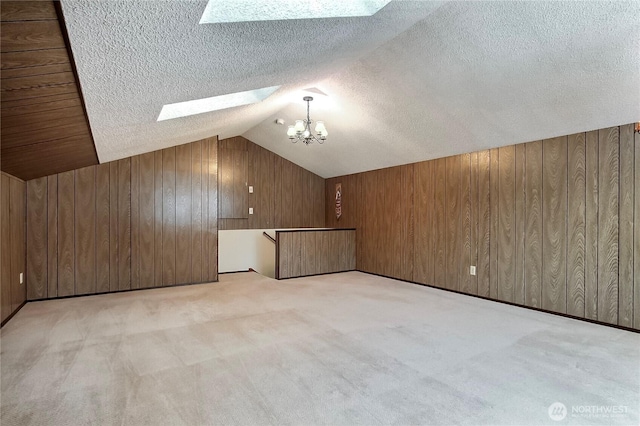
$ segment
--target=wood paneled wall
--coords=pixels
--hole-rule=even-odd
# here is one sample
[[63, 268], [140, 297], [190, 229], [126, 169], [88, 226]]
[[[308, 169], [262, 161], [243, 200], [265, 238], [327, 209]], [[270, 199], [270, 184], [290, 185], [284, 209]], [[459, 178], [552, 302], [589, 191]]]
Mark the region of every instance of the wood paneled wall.
[[219, 140], [219, 159], [218, 163], [219, 167], [219, 219], [232, 219], [245, 220], [242, 223], [246, 224], [249, 217], [248, 208], [248, 152], [247, 147], [251, 142], [242, 137], [235, 137]]
[[[263, 229], [313, 227], [324, 227], [324, 179], [241, 137], [220, 140], [220, 162], [219, 166], [220, 178], [220, 229]], [[253, 186], [253, 193], [248, 193], [248, 186]], [[249, 215], [247, 210], [253, 207], [253, 214]]]
[[32, 300], [134, 289], [217, 281], [217, 217], [218, 211], [217, 184], [217, 137], [188, 144], [33, 180], [27, 182], [27, 263], [28, 299]]
[[[640, 329], [640, 135], [633, 133], [633, 124], [599, 130], [335, 178], [326, 180], [326, 227], [357, 227], [357, 269], [364, 271], [611, 324]], [[341, 182], [343, 215], [337, 221], [334, 206], [335, 184]], [[476, 276], [470, 275], [470, 265], [478, 267]]]
[[355, 270], [356, 264], [356, 229], [334, 229], [327, 230], [309, 231], [305, 230], [297, 231], [276, 231], [276, 279], [282, 279]]
[[2, 323], [19, 308], [26, 299], [26, 281], [22, 285], [19, 278], [20, 273], [25, 273], [25, 234], [26, 230], [25, 217], [25, 197], [26, 187], [24, 181], [2, 172], [0, 178], [0, 303], [0, 315]]
[[0, 6], [1, 65], [2, 70], [0, 91], [2, 120], [1, 124], [3, 161], [2, 170], [26, 180], [61, 172], [98, 163], [93, 141], [64, 28], [64, 24], [58, 14], [54, 0], [40, 1], [1, 1]]

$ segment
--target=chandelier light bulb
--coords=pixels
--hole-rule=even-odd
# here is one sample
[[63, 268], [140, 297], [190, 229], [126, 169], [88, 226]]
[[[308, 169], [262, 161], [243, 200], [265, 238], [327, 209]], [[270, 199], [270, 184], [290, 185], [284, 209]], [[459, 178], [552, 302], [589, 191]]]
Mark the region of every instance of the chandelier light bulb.
[[301, 133], [305, 130], [305, 126], [303, 120], [296, 120], [295, 129], [296, 132]]
[[316, 123], [315, 130], [317, 134], [321, 134], [325, 129], [324, 122], [322, 121], [317, 121]]
[[296, 131], [294, 126], [293, 125], [289, 125], [288, 127], [287, 134], [290, 137], [288, 138], [292, 138], [296, 135]]

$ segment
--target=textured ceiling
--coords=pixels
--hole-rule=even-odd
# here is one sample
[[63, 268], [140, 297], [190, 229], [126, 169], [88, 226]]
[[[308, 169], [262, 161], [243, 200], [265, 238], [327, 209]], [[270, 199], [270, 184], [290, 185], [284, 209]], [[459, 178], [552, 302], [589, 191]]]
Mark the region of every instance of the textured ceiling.
[[[198, 25], [207, 1], [118, 2], [63, 0], [62, 4], [99, 157], [104, 162], [216, 135], [223, 137], [241, 135], [324, 177], [339, 175], [632, 122], [640, 117], [640, 2], [427, 2], [393, 1], [372, 17], [254, 22]], [[283, 86], [270, 97], [256, 104], [160, 122], [155, 121], [163, 105], [276, 85]], [[311, 107], [311, 119], [325, 121], [330, 138], [323, 146], [292, 145], [286, 137], [286, 126], [274, 124], [277, 117], [289, 124], [305, 115], [304, 88], [317, 87], [329, 96], [315, 95]]]

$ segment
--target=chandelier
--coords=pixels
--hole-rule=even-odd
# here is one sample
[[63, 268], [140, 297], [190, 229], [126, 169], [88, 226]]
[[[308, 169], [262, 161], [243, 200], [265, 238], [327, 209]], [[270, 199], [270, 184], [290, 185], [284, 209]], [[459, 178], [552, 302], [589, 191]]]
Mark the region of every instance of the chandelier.
[[296, 120], [295, 125], [290, 125], [288, 128], [287, 134], [290, 140], [294, 143], [301, 141], [305, 144], [308, 145], [314, 142], [317, 142], [321, 144], [326, 140], [328, 134], [323, 121], [317, 121], [315, 127], [315, 134], [311, 131], [312, 121], [310, 118], [309, 110], [310, 102], [314, 98], [310, 96], [306, 96], [302, 99], [307, 102], [307, 116], [306, 120]]

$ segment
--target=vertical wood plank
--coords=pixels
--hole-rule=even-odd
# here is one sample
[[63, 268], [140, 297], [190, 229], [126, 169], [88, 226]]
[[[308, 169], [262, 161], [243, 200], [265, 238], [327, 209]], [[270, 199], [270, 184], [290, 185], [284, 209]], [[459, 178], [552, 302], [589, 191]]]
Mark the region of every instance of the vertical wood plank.
[[399, 278], [398, 271], [400, 264], [398, 252], [402, 253], [402, 248], [397, 237], [400, 232], [398, 225], [402, 220], [402, 210], [400, 192], [398, 184], [402, 185], [401, 167], [392, 167], [377, 171], [379, 192], [380, 197], [376, 197], [376, 210], [374, 210], [377, 217], [378, 231], [382, 236], [379, 242], [376, 252], [374, 253], [378, 260], [379, 269], [383, 275], [396, 278]]
[[274, 168], [275, 154], [265, 150], [261, 150], [260, 165], [261, 177], [263, 184], [263, 189], [258, 195], [260, 208], [262, 212], [261, 217], [261, 223], [264, 228], [274, 228], [275, 216], [274, 210], [275, 202], [275, 189]]
[[75, 187], [75, 229], [74, 233], [75, 239], [75, 295], [96, 293], [96, 270], [95, 266], [96, 250], [95, 234], [96, 230], [96, 168], [92, 166], [74, 171]]
[[489, 273], [489, 297], [498, 299], [498, 253], [499, 221], [499, 156], [499, 149], [490, 149], [490, 156], [490, 230], [489, 234], [490, 238], [490, 245], [489, 252], [490, 256]]
[[633, 211], [634, 207], [634, 130], [632, 124], [620, 126], [620, 134], [619, 138], [620, 150], [619, 156], [620, 160], [619, 219], [619, 270], [618, 325], [632, 328], [634, 321], [634, 290], [633, 286], [634, 266], [634, 256], [639, 256], [634, 251], [633, 239], [634, 223]]
[[385, 204], [385, 180], [386, 170], [382, 169], [373, 172], [374, 194], [370, 217], [372, 218], [371, 223], [372, 225], [370, 239], [373, 239], [374, 245], [374, 249], [370, 251], [370, 257], [372, 261], [373, 273], [385, 275], [385, 270], [386, 258], [389, 257], [388, 249], [388, 229], [383, 223], [389, 218], [384, 216], [383, 212]]
[[634, 328], [640, 329], [640, 133], [634, 133], [634, 219], [634, 303]]
[[247, 169], [248, 153], [246, 150], [233, 150], [234, 174], [233, 196], [234, 204], [234, 218], [248, 218], [248, 194], [247, 185], [248, 173]]
[[118, 221], [119, 217], [118, 204], [119, 200], [118, 193], [118, 162], [114, 161], [109, 164], [109, 198], [110, 202], [109, 206], [110, 210], [109, 216], [110, 220], [109, 231], [109, 248], [110, 252], [109, 257], [109, 291], [115, 291], [119, 290], [119, 270], [118, 268], [119, 260]]
[[478, 259], [477, 263], [478, 285], [478, 295], [485, 297], [489, 297], [490, 293], [490, 285], [491, 281], [490, 276], [491, 269], [490, 265], [491, 257], [490, 253], [491, 245], [491, 187], [490, 183], [491, 159], [491, 151], [487, 150], [478, 153]]
[[598, 320], [606, 323], [617, 324], [618, 318], [618, 286], [619, 222], [619, 131], [617, 127], [599, 130], [599, 187], [598, 243]]
[[131, 157], [131, 192], [130, 196], [131, 214], [131, 288], [136, 289], [141, 288], [140, 277], [140, 190], [140, 155]]
[[364, 173], [359, 173], [357, 176], [357, 192], [358, 196], [357, 207], [357, 215], [358, 219], [357, 228], [357, 246], [356, 250], [357, 254], [356, 264], [358, 269], [364, 271], [368, 271], [367, 256], [368, 249], [366, 243], [368, 231], [367, 215], [365, 207], [368, 191]]
[[[315, 175], [313, 176], [314, 184], [314, 201], [315, 199], [314, 208], [314, 227], [325, 227], [325, 217], [324, 213], [325, 209], [325, 201], [322, 195], [324, 188], [324, 179], [319, 176]], [[357, 201], [356, 199], [354, 209], [354, 213], [357, 208]], [[354, 198], [357, 198], [354, 193]]]
[[499, 213], [498, 244], [497, 272], [498, 274], [498, 293], [497, 298], [504, 301], [515, 302], [515, 295], [514, 291], [516, 258], [514, 254], [515, 250], [515, 166], [515, 146], [499, 147], [499, 163], [498, 167], [499, 171], [499, 192], [498, 197]]
[[543, 213], [542, 208], [543, 192], [543, 154], [542, 141], [526, 143], [526, 198], [527, 202], [526, 213], [526, 255], [524, 279], [525, 283], [525, 306], [542, 308], [542, 277], [543, 259], [542, 255]]
[[356, 248], [356, 234], [357, 230], [348, 231], [348, 236], [347, 253], [349, 254], [348, 261], [346, 269], [350, 271], [356, 269], [356, 253], [357, 255]]
[[300, 232], [291, 232], [291, 253], [290, 251], [291, 258], [291, 270], [292, 276], [301, 276], [301, 236]]
[[291, 182], [292, 194], [292, 227], [304, 227], [303, 198], [303, 169], [293, 163], [292, 170], [293, 181]]
[[372, 178], [374, 174], [372, 172], [359, 174], [359, 194], [361, 194], [358, 204], [360, 208], [360, 213], [361, 223], [359, 227], [359, 244], [358, 258], [361, 265], [361, 269], [367, 272], [372, 272], [373, 268], [371, 255], [373, 240], [370, 238], [373, 232], [372, 227], [372, 219], [371, 208], [375, 193], [374, 182]]
[[515, 147], [515, 212], [514, 220], [515, 246], [515, 270], [514, 293], [514, 302], [523, 306], [525, 302], [525, 253], [526, 243], [525, 239], [526, 217], [526, 177], [525, 173], [526, 153], [526, 144], [518, 144]]
[[209, 171], [208, 175], [209, 179], [209, 194], [208, 201], [209, 205], [208, 210], [209, 217], [208, 222], [208, 250], [210, 258], [207, 260], [209, 268], [208, 281], [218, 281], [218, 202], [218, 195], [217, 191], [218, 185], [218, 176], [217, 172], [218, 156], [218, 142], [217, 137], [209, 138]]
[[567, 279], [567, 314], [584, 317], [585, 313], [585, 200], [586, 193], [585, 158], [585, 133], [568, 136], [568, 204]]
[[10, 196], [11, 202], [9, 208], [10, 212], [11, 254], [11, 296], [12, 302], [11, 309], [13, 313], [19, 308], [26, 299], [26, 286], [20, 283], [19, 274], [26, 272], [26, 212], [26, 186], [24, 182], [17, 179], [10, 179]]
[[234, 218], [234, 203], [233, 194], [234, 196], [233, 185], [234, 181], [233, 154], [232, 150], [226, 148], [220, 147], [220, 154], [218, 167], [220, 172], [219, 193], [219, 199], [220, 203], [219, 212], [220, 218]]
[[117, 161], [118, 177], [117, 175], [118, 187], [118, 284], [118, 290], [125, 290], [131, 289], [131, 158], [120, 160]]
[[278, 266], [278, 274], [276, 278], [281, 279], [289, 278], [292, 276], [291, 265], [291, 255], [290, 251], [292, 246], [292, 233], [286, 232], [278, 232], [277, 235], [277, 246], [279, 251]]
[[161, 287], [163, 284], [163, 224], [164, 223], [163, 216], [164, 194], [163, 189], [163, 151], [156, 151], [154, 154], [154, 287]]
[[202, 239], [203, 231], [202, 227], [203, 221], [202, 209], [203, 205], [202, 190], [203, 173], [202, 168], [202, 141], [198, 141], [192, 144], [192, 155], [191, 159], [192, 175], [191, 202], [192, 200], [191, 215], [191, 250], [192, 256], [191, 260], [192, 278], [193, 282], [203, 282], [203, 277], [202, 269], [203, 263], [203, 258]]
[[[209, 139], [202, 140], [202, 206], [203, 223], [202, 227], [203, 251], [202, 278], [204, 283], [209, 280], [210, 247], [208, 242], [209, 228], [209, 176], [211, 160], [210, 159], [210, 144]], [[218, 168], [217, 162], [214, 166]], [[219, 192], [214, 193], [219, 194]]]
[[470, 264], [476, 266], [476, 275], [470, 277], [470, 290], [471, 294], [478, 295], [478, 253], [480, 244], [478, 236], [479, 228], [479, 172], [479, 164], [478, 162], [479, 152], [475, 152], [470, 154], [470, 213]]
[[47, 208], [47, 177], [31, 180], [26, 182], [27, 192], [27, 215], [26, 219], [27, 225], [27, 268], [26, 272], [27, 292], [27, 300], [43, 299], [47, 297]]
[[433, 231], [435, 235], [434, 258], [434, 279], [433, 284], [437, 287], [441, 287], [446, 288], [447, 279], [446, 250], [446, 240], [447, 236], [446, 227], [446, 171], [446, 159], [443, 158], [434, 160], [434, 180], [435, 184], [434, 205], [434, 227]]
[[566, 218], [567, 204], [567, 137], [560, 137], [543, 141], [543, 262], [543, 275], [542, 288], [543, 294], [542, 305], [543, 309], [564, 313], [566, 312], [566, 248], [567, 222]]
[[176, 269], [176, 149], [173, 147], [162, 150], [163, 199], [162, 244], [163, 255], [162, 256], [162, 285], [165, 286], [173, 285], [177, 282], [175, 273]]
[[[322, 211], [324, 211], [324, 202], [320, 201], [318, 197], [316, 177], [313, 173], [309, 172], [307, 174], [307, 187], [305, 195], [307, 201], [308, 213], [307, 211], [308, 216], [307, 227], [315, 227], [316, 218], [318, 215], [316, 209], [322, 204]], [[355, 199], [353, 199], [352, 202], [355, 207]], [[324, 191], [324, 179], [322, 185]], [[352, 213], [355, 214], [355, 211]]]
[[414, 227], [415, 231], [414, 242], [414, 281], [425, 284], [431, 284], [433, 280], [433, 270], [432, 241], [431, 237], [432, 233], [432, 224], [430, 218], [431, 208], [433, 201], [431, 166], [433, 162], [425, 161], [416, 164], [414, 177], [415, 193], [415, 210], [414, 219], [415, 223]]
[[74, 243], [74, 171], [62, 173], [58, 175], [58, 293], [58, 297], [70, 296], [75, 294]]
[[176, 284], [184, 284], [192, 282], [191, 263], [192, 254], [191, 251], [191, 236], [192, 216], [191, 212], [192, 202], [191, 197], [192, 173], [191, 144], [176, 146]]
[[310, 275], [314, 274], [315, 264], [315, 246], [316, 232], [302, 232], [301, 235], [301, 275]]
[[585, 152], [585, 267], [585, 318], [597, 320], [598, 314], [598, 216], [598, 175], [599, 153], [598, 131], [591, 131], [586, 133]]
[[110, 234], [109, 230], [110, 226], [110, 166], [108, 163], [96, 166], [96, 292], [101, 293], [110, 291]]
[[[402, 256], [399, 263], [400, 267], [398, 274], [398, 278], [410, 281], [414, 280], [413, 254], [414, 246], [414, 200], [414, 165], [410, 164], [401, 167], [402, 175], [402, 181], [401, 202], [404, 207], [402, 211], [403, 215], [402, 220], [399, 222], [402, 226], [401, 233], [395, 234], [400, 236], [398, 243], [402, 249], [400, 252]], [[342, 241], [346, 243], [346, 238], [347, 233], [340, 233]]]
[[460, 201], [460, 182], [461, 160], [461, 156], [452, 156], [446, 158], [446, 227], [447, 231], [446, 238], [446, 245], [447, 249], [446, 262], [447, 277], [446, 288], [453, 290], [459, 290], [459, 277], [461, 244], [460, 231], [461, 216]]
[[[248, 207], [254, 209], [254, 215], [248, 215], [248, 229], [259, 229], [264, 228], [261, 223], [262, 217], [262, 210], [260, 204], [260, 199], [259, 194], [256, 190], [256, 182], [261, 178], [260, 151], [261, 147], [248, 141], [247, 146], [247, 193]], [[248, 193], [248, 187], [253, 186], [253, 193]]]
[[302, 169], [301, 195], [302, 199], [302, 206], [301, 223], [303, 227], [310, 227], [311, 221], [311, 197], [310, 199], [311, 192], [310, 183], [311, 185], [310, 176], [310, 172]]
[[139, 172], [140, 176], [139, 201], [139, 229], [140, 233], [139, 242], [139, 252], [140, 260], [139, 264], [140, 272], [140, 288], [155, 287], [155, 273], [154, 269], [155, 255], [155, 235], [156, 231], [155, 204], [155, 168], [154, 153], [148, 153], [140, 156]]
[[471, 258], [471, 184], [471, 154], [463, 154], [459, 156], [461, 161], [460, 172], [460, 209], [461, 213], [460, 222], [461, 231], [460, 238], [460, 251], [458, 272], [459, 276], [459, 290], [465, 293], [473, 294], [470, 270], [470, 266], [473, 264]]
[[273, 228], [281, 228], [285, 227], [284, 222], [282, 207], [283, 202], [282, 197], [282, 175], [283, 161], [282, 157], [276, 156], [274, 160], [274, 223]]
[[[11, 252], [5, 244], [1, 254], [1, 266], [0, 285], [1, 291], [0, 296], [1, 308], [1, 318], [3, 322], [12, 312], [11, 283]], [[10, 192], [10, 178], [3, 173], [0, 173], [1, 190], [0, 190], [2, 211], [0, 214], [0, 237], [4, 241], [8, 241], [10, 247], [11, 241], [10, 203], [11, 205]]]
[[293, 227], [293, 193], [291, 184], [293, 179], [293, 167], [292, 163], [286, 160], [283, 160], [282, 165], [281, 192], [282, 190], [281, 198], [282, 202], [281, 203], [282, 227], [287, 228]]
[[57, 297], [58, 285], [58, 175], [47, 176], [47, 255], [48, 283], [47, 298]]
[[330, 255], [329, 232], [320, 232], [318, 241], [320, 242], [321, 246], [318, 254], [321, 259], [319, 271], [317, 272], [321, 274], [330, 272], [328, 260], [330, 257]]

